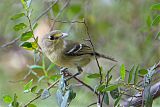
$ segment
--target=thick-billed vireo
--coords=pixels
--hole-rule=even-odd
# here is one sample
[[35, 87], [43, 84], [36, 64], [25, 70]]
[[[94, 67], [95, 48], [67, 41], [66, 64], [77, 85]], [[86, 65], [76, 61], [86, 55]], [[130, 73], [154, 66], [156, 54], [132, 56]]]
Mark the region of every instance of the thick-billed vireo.
[[96, 52], [94, 53], [91, 47], [84, 44], [79, 43], [74, 41], [68, 40], [63, 39], [69, 34], [65, 33], [62, 33], [62, 32], [58, 30], [53, 30], [55, 31], [52, 31], [43, 37], [41, 41], [41, 47], [43, 51], [46, 55], [51, 61], [52, 62], [61, 67], [71, 68], [76, 67], [82, 67], [88, 64], [94, 57], [95, 54], [97, 57], [98, 58], [103, 58], [108, 59], [112, 61], [116, 61], [115, 59], [108, 57], [102, 54], [100, 54]]

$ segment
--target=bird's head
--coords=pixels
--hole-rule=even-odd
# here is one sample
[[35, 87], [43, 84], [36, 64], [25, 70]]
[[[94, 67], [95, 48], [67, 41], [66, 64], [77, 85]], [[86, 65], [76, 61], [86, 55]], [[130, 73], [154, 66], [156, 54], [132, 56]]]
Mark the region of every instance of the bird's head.
[[46, 35], [43, 39], [43, 41], [46, 47], [47, 46], [54, 45], [52, 46], [61, 45], [63, 43], [63, 39], [66, 37], [67, 37], [68, 34], [66, 33], [64, 33], [59, 30], [56, 30], [52, 31]]
[[51, 31], [47, 36], [48, 40], [53, 42], [58, 41], [65, 38], [65, 36], [66, 38], [68, 34], [66, 33], [64, 33], [59, 30], [53, 30], [55, 31]]

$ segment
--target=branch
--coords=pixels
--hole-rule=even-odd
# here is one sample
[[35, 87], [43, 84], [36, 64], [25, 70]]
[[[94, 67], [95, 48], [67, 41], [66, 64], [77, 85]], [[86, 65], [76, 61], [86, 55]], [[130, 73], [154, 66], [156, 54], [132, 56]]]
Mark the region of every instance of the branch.
[[[135, 106], [138, 107], [142, 106], [143, 102], [144, 104], [144, 99], [143, 101], [142, 96], [140, 97], [134, 97], [133, 99], [133, 96], [129, 98], [125, 101], [124, 101], [122, 105], [125, 107], [131, 106]], [[151, 91], [150, 89], [151, 94], [153, 97], [153, 99], [155, 99], [159, 97], [160, 97], [160, 82], [157, 83], [151, 86]], [[158, 70], [156, 74], [157, 75], [159, 75], [160, 74], [160, 70]], [[135, 94], [137, 95], [133, 95], [136, 96], [140, 96], [140, 94]]]
[[68, 5], [70, 1], [71, 0], [68, 0], [61, 9], [54, 19], [51, 20], [54, 20], [50, 30], [51, 32], [54, 28], [54, 26], [56, 22], [55, 20], [57, 20], [57, 19], [63, 11]]
[[[32, 25], [34, 26], [39, 19], [46, 14], [47, 14], [50, 9], [52, 9], [52, 7], [59, 1], [57, 0], [52, 4], [44, 11], [33, 21]], [[9, 46], [15, 43], [19, 40], [21, 36], [18, 36], [18, 37], [11, 41], [2, 45], [1, 47], [0, 45], [0, 48], [4, 48]]]
[[[93, 88], [79, 79], [77, 77], [73, 76], [72, 78], [67, 79], [67, 81], [68, 81], [73, 78], [77, 80], [78, 82], [82, 84], [89, 89], [94, 93], [97, 95], [99, 94], [95, 91], [94, 90]], [[26, 104], [25, 105], [24, 107], [26, 107], [33, 102], [41, 97], [41, 95], [39, 95], [37, 96], [31, 100]], [[59, 81], [58, 79], [57, 81], [56, 81], [47, 88], [47, 90], [49, 90], [55, 86]], [[72, 74], [70, 73], [68, 73], [68, 76], [72, 76]]]

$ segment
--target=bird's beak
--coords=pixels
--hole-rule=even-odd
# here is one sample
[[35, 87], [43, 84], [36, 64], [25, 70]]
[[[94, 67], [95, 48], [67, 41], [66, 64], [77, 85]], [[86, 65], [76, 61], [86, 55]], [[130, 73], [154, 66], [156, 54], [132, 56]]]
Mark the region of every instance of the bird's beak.
[[64, 38], [68, 36], [68, 33], [62, 33], [61, 39], [62, 38]]

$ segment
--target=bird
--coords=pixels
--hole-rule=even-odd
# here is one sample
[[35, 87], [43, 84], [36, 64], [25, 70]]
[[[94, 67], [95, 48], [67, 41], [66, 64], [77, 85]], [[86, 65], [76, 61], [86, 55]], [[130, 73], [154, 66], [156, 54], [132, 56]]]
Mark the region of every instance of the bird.
[[40, 41], [40, 46], [42, 50], [50, 60], [52, 62], [58, 66], [68, 68], [76, 68], [79, 70], [77, 71], [82, 71], [82, 67], [83, 67], [90, 63], [92, 59], [94, 59], [95, 55], [98, 58], [104, 58], [112, 61], [117, 62], [115, 59], [104, 55], [97, 52], [93, 52], [93, 48], [83, 43], [75, 42], [77, 41], [68, 40], [64, 39], [68, 36], [68, 33], [64, 33], [60, 31], [62, 30], [54, 30], [44, 35], [42, 39]]

